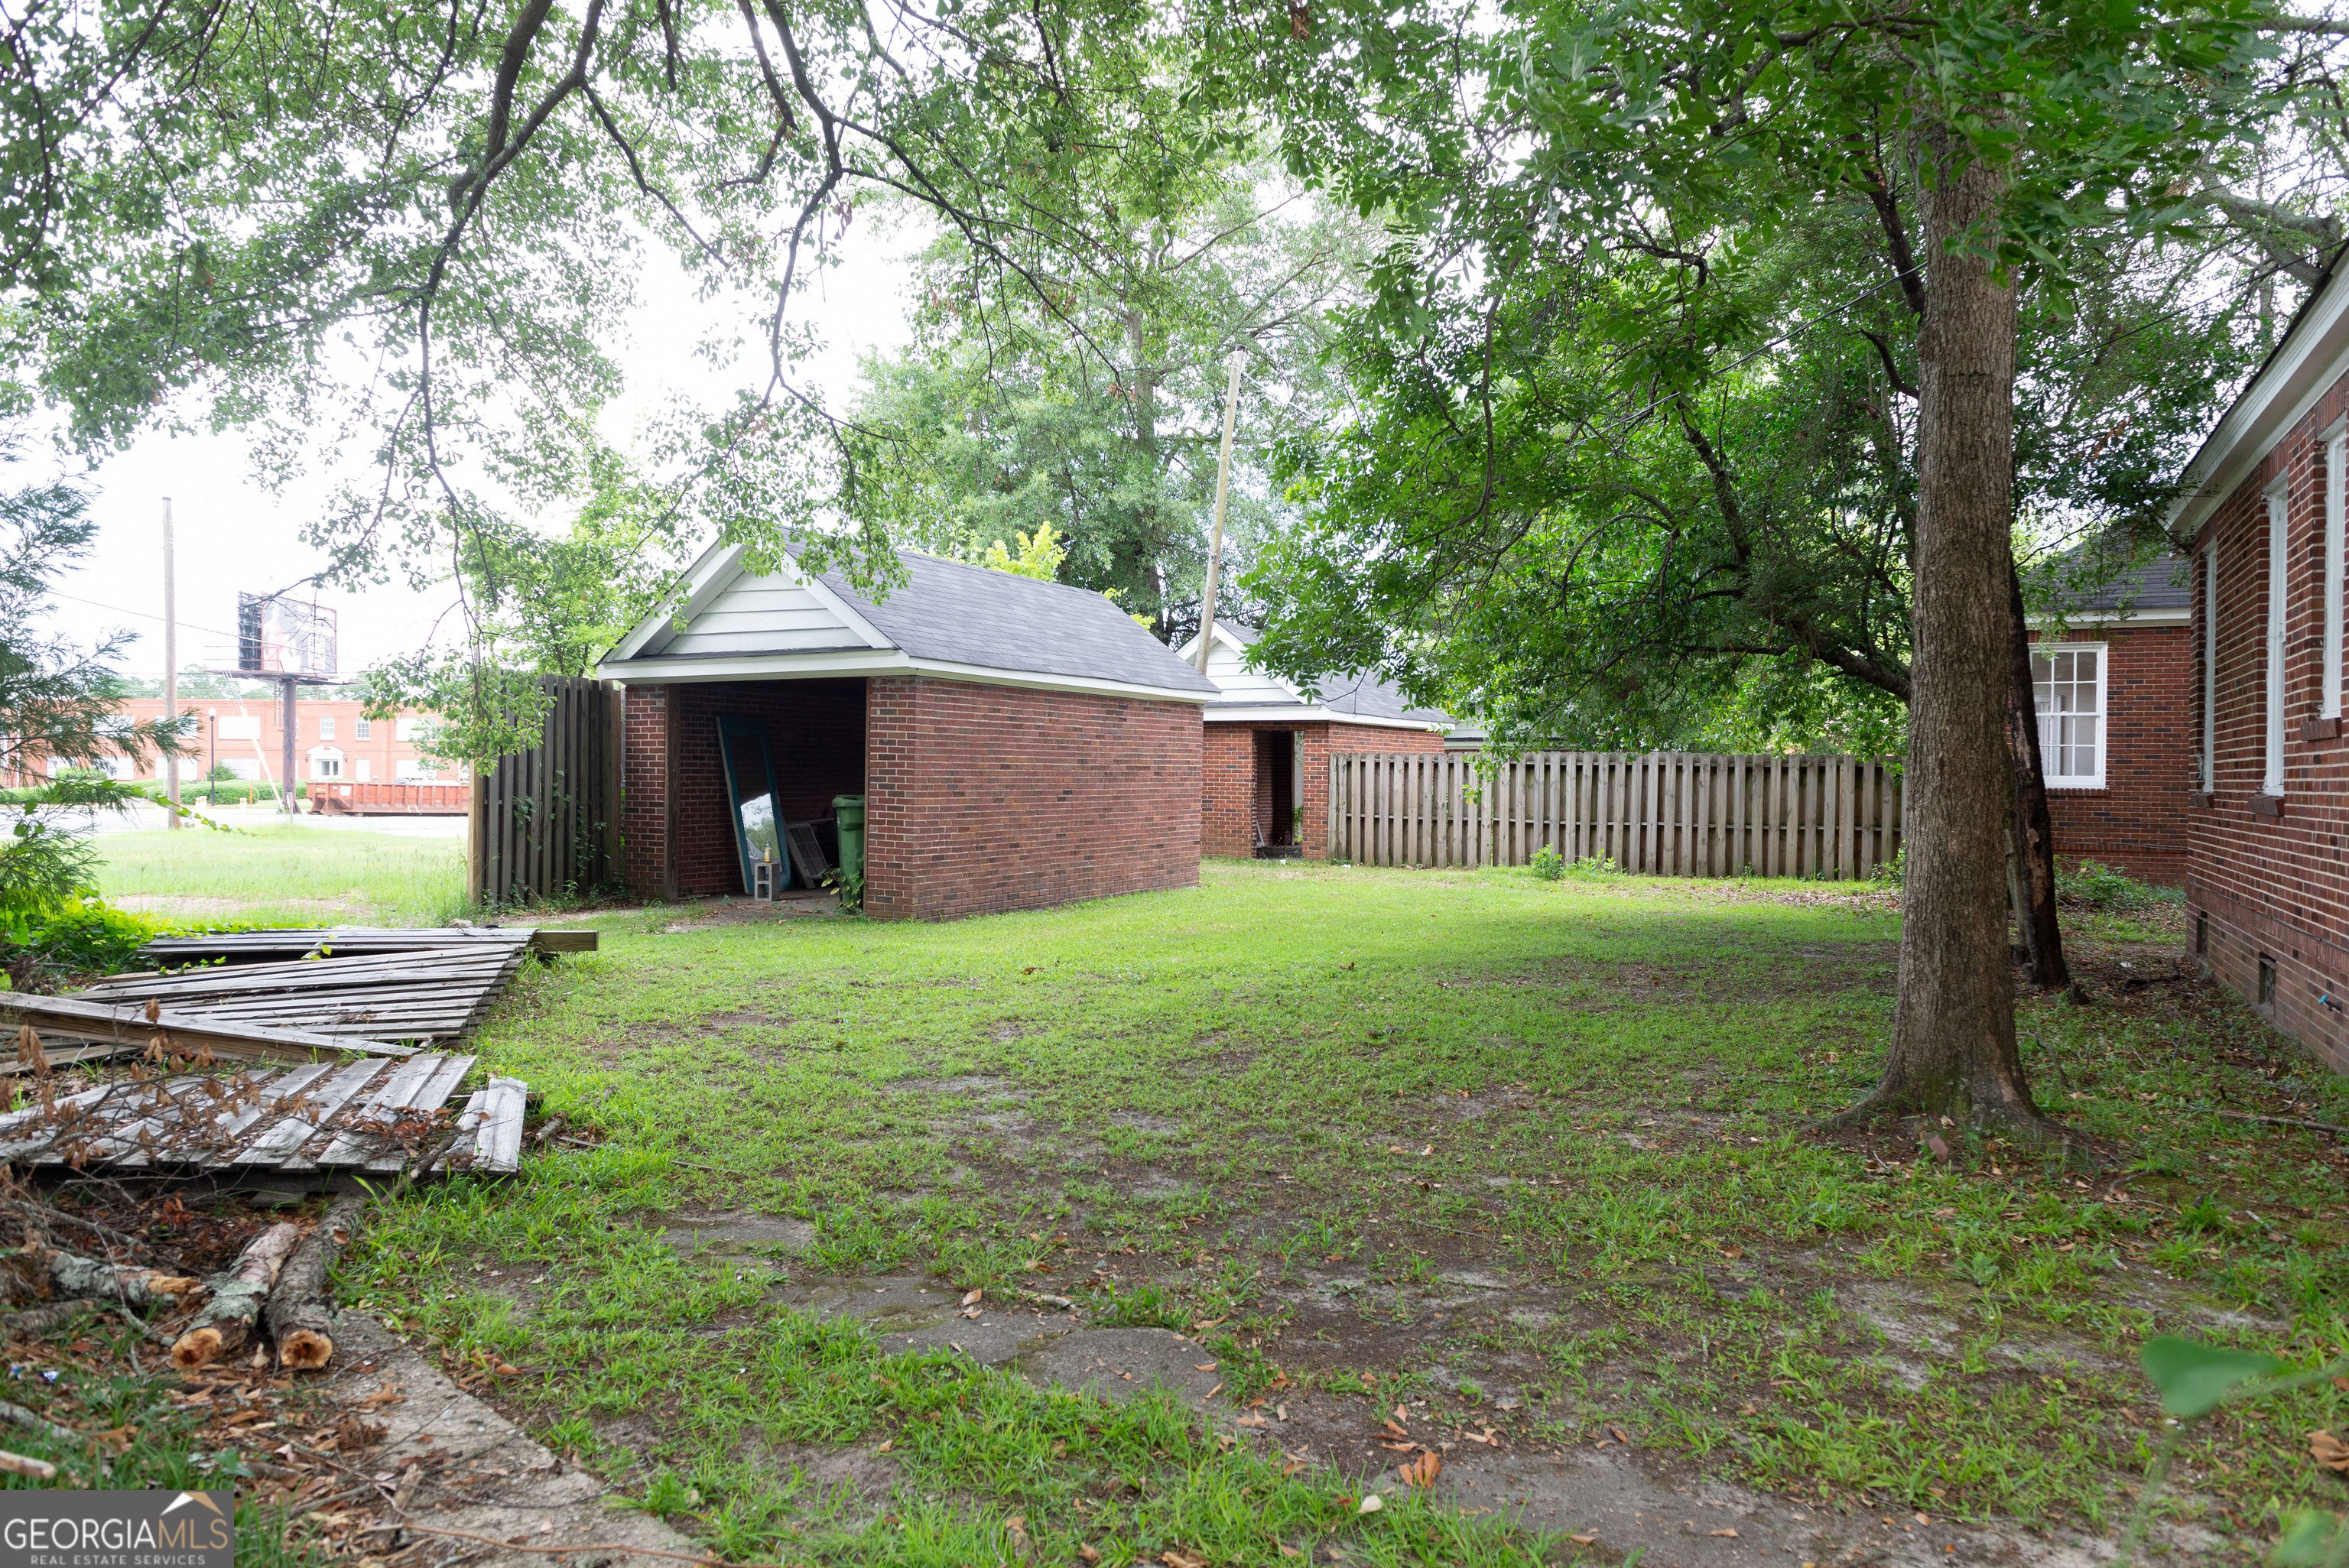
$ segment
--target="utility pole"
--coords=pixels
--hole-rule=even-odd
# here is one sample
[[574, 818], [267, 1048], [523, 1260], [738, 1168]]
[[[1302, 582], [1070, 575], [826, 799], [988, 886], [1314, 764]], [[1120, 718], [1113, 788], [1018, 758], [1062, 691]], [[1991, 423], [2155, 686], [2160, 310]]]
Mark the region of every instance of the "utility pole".
[[[167, 496], [162, 499], [162, 541], [165, 670], [163, 691], [165, 723], [176, 740], [178, 726], [175, 577], [171, 499]], [[177, 754], [167, 754], [163, 759], [166, 772], [169, 828], [177, 831], [182, 825], [180, 810], [180, 781]]]
[[291, 674], [278, 676], [282, 690], [282, 783], [281, 795], [284, 812], [290, 818], [298, 815], [298, 807], [295, 796], [297, 716], [296, 696], [302, 678]]
[[1244, 351], [1237, 348], [1227, 356], [1228, 377], [1210, 550], [1205, 575], [1197, 666], [1204, 676], [1211, 654], [1221, 551], [1224, 536], [1237, 399], [1246, 356]]

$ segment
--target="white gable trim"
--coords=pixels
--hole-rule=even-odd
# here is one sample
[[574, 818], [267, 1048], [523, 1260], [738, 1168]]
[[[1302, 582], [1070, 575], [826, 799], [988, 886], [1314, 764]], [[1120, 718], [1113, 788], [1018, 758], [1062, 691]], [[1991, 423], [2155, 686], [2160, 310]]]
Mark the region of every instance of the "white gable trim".
[[[657, 657], [672, 637], [680, 634], [677, 623], [682, 620], [688, 634], [694, 619], [747, 575], [747, 545], [713, 545], [688, 570], [685, 599], [672, 608], [648, 616], [605, 655], [605, 664]], [[796, 561], [787, 556], [779, 562], [774, 574], [799, 587], [843, 622], [852, 636], [867, 648], [892, 649], [895, 645], [840, 595], [817, 578], [802, 571]]]
[[2341, 375], [2349, 357], [2349, 287], [2338, 273], [2331, 278], [2251, 386], [2238, 398], [2180, 476], [2184, 492], [2172, 507], [2168, 521], [2172, 537], [2183, 542], [2195, 539], [2221, 502], [2230, 496]]
[[688, 620], [739, 576], [746, 546], [712, 546], [688, 569], [685, 597], [682, 603], [644, 618], [631, 633], [605, 655], [606, 659], [627, 659], [637, 655], [647, 645], [674, 631], [677, 618]]
[[862, 677], [914, 675], [986, 685], [1118, 696], [1205, 706], [1210, 694], [1053, 673], [1015, 671], [913, 657], [896, 647], [833, 649], [768, 655], [608, 660], [599, 665], [596, 676], [626, 685], [698, 684], [729, 681]]
[[838, 614], [868, 649], [894, 649], [895, 645], [847, 601], [819, 578], [799, 570], [796, 561], [786, 560], [780, 572], [795, 579], [811, 595]]

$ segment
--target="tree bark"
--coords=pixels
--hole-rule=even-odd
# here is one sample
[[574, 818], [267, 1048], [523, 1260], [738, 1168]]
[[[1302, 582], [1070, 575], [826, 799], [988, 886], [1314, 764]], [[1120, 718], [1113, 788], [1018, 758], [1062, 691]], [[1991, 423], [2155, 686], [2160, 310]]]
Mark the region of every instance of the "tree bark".
[[309, 1236], [296, 1248], [274, 1285], [262, 1312], [264, 1322], [276, 1346], [279, 1364], [287, 1369], [303, 1370], [325, 1367], [333, 1357], [332, 1309], [325, 1284], [370, 1199], [364, 1193], [338, 1197]]
[[2053, 834], [2035, 717], [2034, 683], [2019, 576], [2010, 554], [2008, 564], [2010, 640], [2010, 680], [2006, 727], [2014, 778], [2014, 833], [2027, 921], [2022, 934], [2030, 957], [2032, 984], [2051, 988], [2069, 986], [2070, 981], [2058, 919], [2054, 881]]
[[271, 1227], [245, 1247], [229, 1270], [213, 1275], [205, 1283], [212, 1295], [171, 1347], [171, 1358], [175, 1367], [188, 1371], [240, 1350], [249, 1338], [254, 1325], [285, 1261], [301, 1240], [301, 1227], [289, 1222]]
[[1914, 656], [1905, 816], [1907, 851], [1897, 1005], [1889, 1058], [1880, 1083], [1842, 1122], [1883, 1121], [1911, 1113], [2037, 1133], [2043, 1125], [2022, 1073], [2015, 1037], [2004, 866], [2005, 829], [2013, 813], [2013, 777], [2005, 728], [2011, 675], [2009, 590], [2016, 298], [1973, 242], [1955, 252], [1951, 245], [1995, 209], [2003, 189], [2000, 174], [1971, 160], [1951, 135], [1927, 130], [1921, 150], [1939, 174], [1926, 179], [1922, 209], [1929, 284], [1920, 342], [1919, 473], [1913, 604]]

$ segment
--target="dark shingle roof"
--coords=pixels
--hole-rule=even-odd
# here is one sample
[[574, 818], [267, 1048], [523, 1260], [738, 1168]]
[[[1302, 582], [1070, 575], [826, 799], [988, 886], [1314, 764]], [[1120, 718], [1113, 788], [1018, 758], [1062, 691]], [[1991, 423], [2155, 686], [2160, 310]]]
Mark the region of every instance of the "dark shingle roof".
[[1213, 696], [1216, 686], [1099, 593], [908, 552], [897, 552], [908, 580], [877, 602], [858, 590], [838, 571], [823, 573], [822, 581], [905, 653], [918, 659], [963, 664], [988, 669], [1064, 676]]
[[2120, 610], [2125, 604], [2130, 612], [2188, 609], [2193, 601], [2189, 576], [2183, 557], [2165, 552], [2144, 564], [2127, 570], [2090, 589], [2063, 595], [2064, 613], [2070, 618]]
[[[1331, 711], [1353, 717], [1384, 718], [1434, 725], [1451, 724], [1451, 717], [1438, 710], [1411, 706], [1399, 688], [1365, 671], [1322, 676], [1319, 683], [1320, 705]], [[1246, 646], [1252, 646], [1261, 640], [1261, 632], [1240, 624], [1218, 621], [1217, 626]]]

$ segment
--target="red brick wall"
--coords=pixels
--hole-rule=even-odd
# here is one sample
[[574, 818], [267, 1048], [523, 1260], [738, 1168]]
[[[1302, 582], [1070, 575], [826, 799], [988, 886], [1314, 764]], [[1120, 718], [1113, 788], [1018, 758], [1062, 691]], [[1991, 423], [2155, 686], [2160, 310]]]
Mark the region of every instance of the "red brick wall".
[[1259, 730], [1292, 730], [1302, 771], [1302, 846], [1305, 859], [1328, 859], [1329, 759], [1332, 752], [1440, 753], [1444, 748], [1443, 736], [1431, 730], [1394, 728], [1328, 722], [1290, 725], [1212, 722], [1206, 725], [1202, 784], [1202, 853], [1216, 856], [1247, 857], [1254, 854], [1250, 806], [1258, 801], [1255, 733]]
[[667, 767], [669, 695], [679, 688], [665, 686], [631, 685], [624, 689], [622, 787], [623, 875], [629, 894], [647, 900], [673, 896], [668, 882]]
[[2066, 862], [2089, 858], [2148, 881], [2178, 885], [2187, 875], [2185, 824], [2195, 756], [2193, 645], [2189, 626], [2075, 627], [2062, 639], [2068, 644], [2104, 644], [2107, 656], [2105, 787], [2099, 790], [2050, 787], [2049, 799], [2057, 856]]
[[[1204, 726], [1201, 805], [1201, 853], [1219, 857], [1246, 857], [1254, 853], [1249, 811], [1256, 796], [1254, 771], [1256, 763], [1255, 735], [1259, 727], [1232, 723], [1208, 723]], [[1308, 828], [1308, 854], [1312, 835]]]
[[[630, 891], [646, 897], [737, 896], [745, 892], [718, 740], [719, 716], [753, 716], [765, 721], [781, 816], [789, 820], [828, 816], [833, 797], [864, 791], [865, 683], [861, 678], [710, 683], [628, 687], [624, 857]], [[667, 770], [661, 758], [673, 707], [676, 797], [673, 813], [664, 791]]]
[[1197, 883], [1203, 743], [1199, 707], [1192, 704], [1018, 689], [914, 676], [871, 680], [867, 713], [869, 771], [866, 910], [876, 918], [950, 918]]
[[[2301, 738], [2301, 727], [2319, 713], [2322, 686], [2323, 460], [2317, 435], [2344, 412], [2344, 383], [2335, 383], [2203, 527], [2196, 558], [2194, 652], [2199, 656], [2204, 569], [2199, 545], [2216, 541], [2219, 588], [2214, 795], [2188, 810], [2189, 905], [2205, 920], [2207, 960], [2217, 975], [2256, 1002], [2261, 959], [2273, 964], [2275, 997], [2263, 1010], [2273, 1024], [2343, 1070], [2349, 1070], [2349, 1026], [2341, 988], [2349, 978], [2349, 757], [2338, 737]], [[2280, 817], [2257, 812], [2263, 781], [2268, 555], [2264, 490], [2279, 475], [2289, 475], [2284, 681], [2285, 790]], [[2199, 663], [2193, 668], [2189, 747], [2199, 751], [2202, 719]]]

